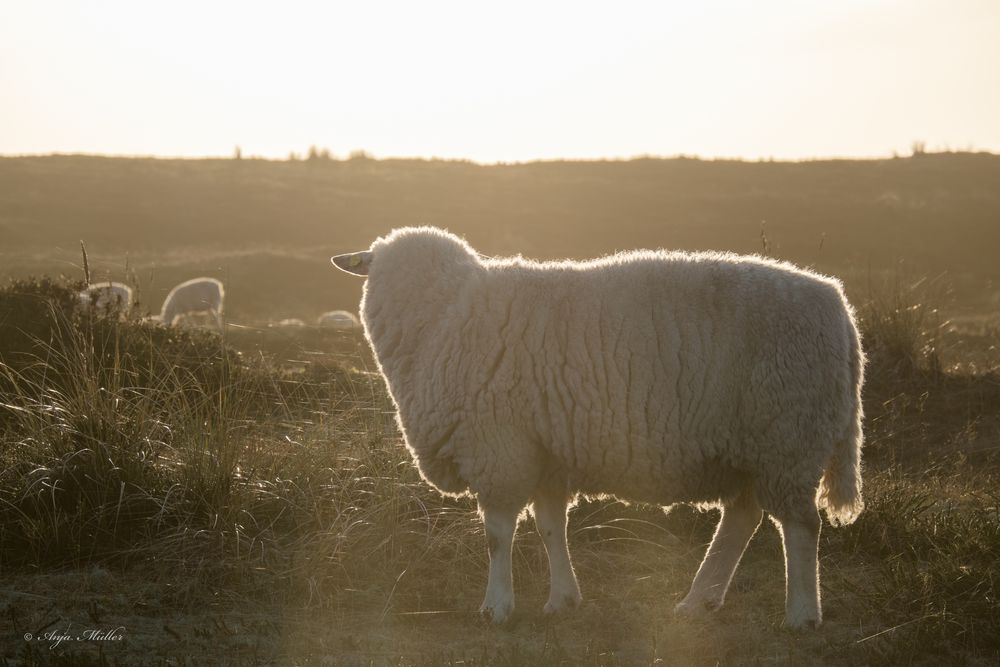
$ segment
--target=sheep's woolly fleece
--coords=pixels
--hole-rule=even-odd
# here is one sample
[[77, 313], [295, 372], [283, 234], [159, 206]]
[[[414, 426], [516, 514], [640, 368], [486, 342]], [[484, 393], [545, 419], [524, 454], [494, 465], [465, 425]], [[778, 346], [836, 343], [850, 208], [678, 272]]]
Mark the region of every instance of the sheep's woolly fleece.
[[99, 312], [106, 311], [110, 308], [118, 308], [123, 314], [130, 309], [133, 299], [133, 288], [123, 283], [109, 281], [89, 285], [79, 293], [78, 297], [81, 304], [84, 308], [93, 308]]
[[222, 327], [222, 316], [225, 292], [222, 282], [213, 278], [201, 277], [188, 280], [177, 285], [169, 292], [162, 306], [160, 319], [165, 326], [171, 326], [179, 316], [196, 313], [209, 313], [215, 318], [217, 326]]
[[359, 323], [358, 319], [353, 313], [343, 310], [336, 310], [322, 313], [317, 319], [317, 325], [326, 327], [348, 329], [358, 327]]
[[363, 324], [395, 402], [402, 431], [425, 479], [446, 494], [475, 493], [482, 506], [524, 506], [545, 476], [566, 479], [570, 493], [603, 494], [664, 505], [680, 502], [720, 504], [751, 488], [762, 508], [779, 516], [795, 516], [820, 504], [834, 523], [850, 523], [862, 508], [860, 475], [862, 354], [854, 317], [838, 281], [770, 259], [711, 252], [634, 251], [585, 262], [534, 262], [523, 258], [485, 259], [458, 237], [434, 228], [403, 228], [375, 241], [366, 257], [370, 263], [361, 308]]

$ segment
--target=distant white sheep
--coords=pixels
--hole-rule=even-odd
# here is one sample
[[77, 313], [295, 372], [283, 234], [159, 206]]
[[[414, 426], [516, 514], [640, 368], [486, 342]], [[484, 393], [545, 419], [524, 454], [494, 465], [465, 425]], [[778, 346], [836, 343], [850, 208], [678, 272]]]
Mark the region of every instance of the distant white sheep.
[[130, 286], [117, 282], [109, 281], [90, 285], [78, 293], [79, 302], [82, 309], [103, 314], [113, 310], [118, 312], [123, 316], [127, 314], [133, 302], [133, 290]]
[[172, 289], [164, 301], [159, 319], [162, 324], [168, 327], [172, 326], [179, 316], [197, 314], [207, 314], [213, 317], [220, 331], [223, 327], [222, 317], [224, 302], [224, 286], [218, 279], [203, 277], [189, 280], [179, 284]]
[[578, 494], [604, 494], [665, 506], [681, 502], [721, 508], [723, 516], [679, 613], [719, 608], [743, 552], [767, 510], [782, 533], [786, 568], [785, 625], [795, 628], [819, 624], [821, 617], [817, 555], [821, 507], [833, 524], [851, 523], [863, 508], [860, 476], [863, 358], [857, 327], [839, 282], [777, 261], [722, 253], [631, 252], [586, 262], [538, 263], [520, 258], [485, 259], [459, 238], [434, 228], [406, 228], [376, 240], [368, 251], [331, 258], [340, 269], [367, 277], [361, 305], [362, 322], [396, 406], [400, 428], [424, 478], [444, 493], [476, 495], [488, 538], [491, 571], [481, 612], [502, 623], [514, 609], [510, 552], [519, 515], [529, 503], [549, 557], [551, 584], [546, 613], [577, 605], [581, 598], [566, 542], [567, 509]]
[[335, 310], [324, 313], [317, 318], [317, 323], [320, 327], [324, 327], [340, 329], [352, 329], [360, 327], [359, 321], [356, 315], [346, 310]]
[[276, 323], [275, 326], [282, 328], [301, 328], [306, 326], [306, 324], [302, 319], [296, 318], [286, 318]]

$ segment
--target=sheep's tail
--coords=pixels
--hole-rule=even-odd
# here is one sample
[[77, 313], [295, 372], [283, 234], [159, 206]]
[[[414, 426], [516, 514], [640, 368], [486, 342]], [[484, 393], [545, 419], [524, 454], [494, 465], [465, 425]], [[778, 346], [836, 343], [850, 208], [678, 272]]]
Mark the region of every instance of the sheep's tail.
[[850, 384], [851, 411], [850, 422], [845, 437], [838, 439], [820, 485], [819, 496], [819, 506], [824, 508], [829, 521], [834, 525], [845, 525], [853, 523], [863, 509], [861, 463], [863, 409], [861, 399], [861, 388], [863, 383], [865, 359], [856, 325], [851, 317], [848, 323], [850, 350]]

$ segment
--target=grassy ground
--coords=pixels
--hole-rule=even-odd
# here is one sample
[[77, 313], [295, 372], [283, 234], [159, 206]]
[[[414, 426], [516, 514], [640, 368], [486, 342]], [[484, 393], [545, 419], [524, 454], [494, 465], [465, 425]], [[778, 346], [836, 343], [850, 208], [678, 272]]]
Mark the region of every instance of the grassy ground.
[[[995, 664], [1000, 659], [998, 443], [1000, 439], [1000, 378], [995, 373], [995, 329], [977, 329], [972, 337], [935, 324], [932, 311], [898, 290], [866, 304], [861, 313], [871, 362], [866, 390], [866, 511], [852, 527], [823, 529], [821, 551], [825, 623], [817, 633], [783, 631], [783, 571], [778, 533], [766, 523], [750, 545], [723, 610], [706, 618], [675, 618], [670, 610], [686, 591], [713, 530], [716, 515], [678, 507], [671, 513], [609, 501], [581, 502], [570, 519], [570, 544], [586, 602], [575, 613], [551, 620], [540, 613], [548, 588], [545, 553], [530, 521], [522, 524], [514, 549], [518, 611], [509, 627], [483, 625], [476, 614], [485, 584], [486, 544], [471, 499], [443, 500], [421, 482], [393, 426], [391, 408], [359, 335], [311, 328], [229, 327], [223, 337], [195, 330], [170, 332], [133, 322], [73, 315], [71, 293], [58, 283], [20, 282], [0, 292], [0, 664], [548, 665], [553, 664]], [[975, 366], [960, 361], [970, 345]]]

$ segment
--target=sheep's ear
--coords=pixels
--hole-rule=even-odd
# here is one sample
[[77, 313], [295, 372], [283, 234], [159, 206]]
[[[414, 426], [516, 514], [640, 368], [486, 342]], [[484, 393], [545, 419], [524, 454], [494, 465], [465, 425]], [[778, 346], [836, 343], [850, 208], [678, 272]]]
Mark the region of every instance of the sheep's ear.
[[369, 271], [372, 255], [371, 251], [360, 252], [338, 255], [331, 258], [331, 263], [338, 268], [349, 273], [362, 276], [367, 276]]

